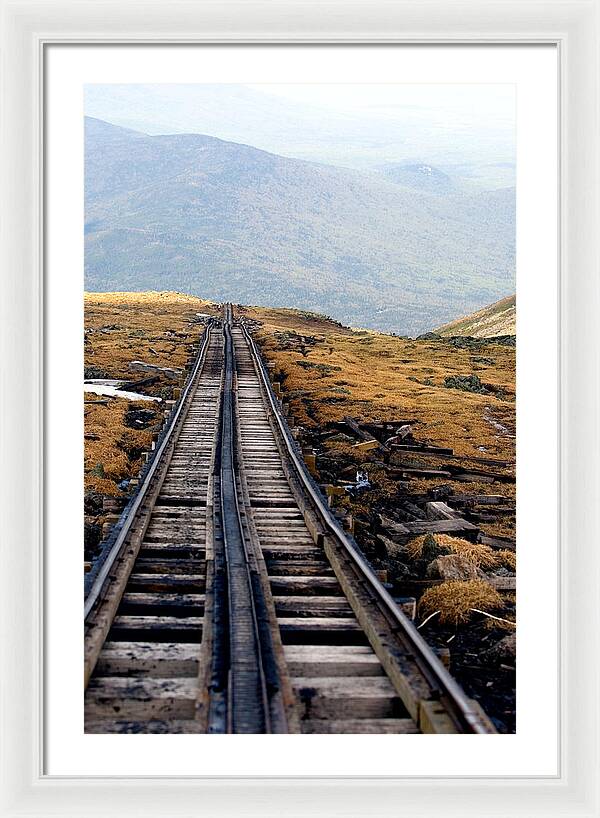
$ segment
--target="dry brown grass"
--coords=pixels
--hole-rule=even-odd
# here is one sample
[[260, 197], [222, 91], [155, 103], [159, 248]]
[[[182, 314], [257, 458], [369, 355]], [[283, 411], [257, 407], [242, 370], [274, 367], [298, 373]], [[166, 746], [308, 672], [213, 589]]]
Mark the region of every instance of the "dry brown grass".
[[186, 361], [190, 344], [199, 340], [203, 327], [190, 321], [196, 312], [219, 313], [214, 305], [201, 299], [177, 293], [161, 292], [126, 293], [86, 293], [84, 297], [84, 310], [86, 337], [84, 350], [85, 366], [93, 366], [105, 370], [109, 378], [128, 378], [140, 376], [128, 370], [130, 361], [140, 359], [159, 366], [172, 367], [183, 367]]
[[433, 540], [439, 554], [455, 553], [463, 557], [477, 567], [486, 570], [497, 567], [500, 563], [492, 549], [485, 545], [472, 543], [463, 539], [441, 534], [434, 535], [424, 535], [414, 538], [407, 543], [406, 550], [409, 557], [414, 560], [421, 558], [425, 547], [429, 544], [430, 548]]
[[496, 556], [500, 565], [512, 572], [516, 572], [516, 567], [517, 561], [515, 552], [508, 550], [500, 550], [496, 552]]
[[473, 609], [477, 609], [486, 613], [495, 613], [502, 610], [504, 605], [502, 598], [485, 580], [471, 580], [467, 581], [450, 581], [442, 583], [425, 591], [419, 602], [419, 612], [423, 619], [439, 610], [439, 624], [459, 625], [467, 623], [473, 615]]
[[[299, 422], [308, 426], [340, 419], [346, 413], [365, 420], [381, 417], [416, 418], [415, 433], [435, 445], [452, 446], [457, 454], [514, 460], [514, 440], [507, 434], [500, 435], [484, 416], [489, 416], [506, 426], [514, 435], [515, 349], [494, 344], [480, 351], [458, 349], [441, 342], [407, 340], [369, 331], [355, 332], [321, 319], [312, 319], [292, 311], [257, 308], [249, 308], [246, 315], [264, 323], [257, 336], [265, 354], [286, 375], [285, 384], [286, 391], [301, 393], [291, 399], [292, 408]], [[444, 388], [446, 376], [469, 374], [476, 370], [481, 380], [503, 390], [508, 400], [500, 400], [496, 395], [483, 395]], [[286, 349], [280, 335], [287, 331], [316, 337], [316, 343], [305, 346], [304, 354], [294, 347]], [[319, 370], [303, 368], [307, 362], [332, 368]], [[340, 394], [336, 389], [341, 380], [349, 394]], [[476, 358], [493, 360], [493, 364], [475, 363]], [[478, 447], [485, 447], [485, 455]]]
[[97, 440], [86, 439], [84, 456], [85, 486], [86, 490], [94, 490], [104, 494], [118, 494], [117, 484], [122, 480], [138, 472], [142, 463], [141, 457], [130, 457], [137, 450], [149, 450], [152, 440], [152, 433], [146, 430], [137, 430], [126, 427], [124, 420], [126, 411], [131, 405], [147, 406], [147, 404], [133, 404], [125, 400], [117, 399], [106, 405], [86, 404], [85, 432], [98, 437]]
[[[442, 342], [403, 339], [370, 331], [356, 331], [342, 327], [324, 318], [292, 310], [251, 307], [244, 310], [244, 315], [263, 324], [256, 335], [266, 358], [274, 364], [277, 378], [283, 377], [284, 391], [297, 424], [310, 428], [351, 415], [360, 420], [393, 419], [415, 419], [414, 434], [420, 440], [427, 440], [433, 445], [452, 448], [458, 457], [485, 457], [513, 463], [515, 458], [515, 348], [495, 344], [487, 345], [479, 350], [457, 348]], [[452, 484], [457, 493], [502, 493], [510, 503], [515, 498], [515, 487], [512, 483], [461, 482], [446, 479], [439, 480], [411, 480], [415, 492], [425, 491], [439, 483]], [[486, 395], [445, 388], [444, 383], [446, 376], [474, 374], [503, 393]], [[498, 536], [515, 536], [514, 515], [507, 515], [485, 525], [486, 533]], [[410, 453], [414, 467], [439, 468], [444, 460]], [[492, 421], [505, 427], [507, 431], [503, 432], [494, 427]], [[500, 468], [490, 467], [490, 471], [504, 471]], [[359, 464], [359, 454], [355, 451], [355, 461]]]
[[[143, 373], [129, 371], [129, 363], [133, 360], [141, 360], [160, 366], [183, 368], [188, 357], [190, 345], [200, 339], [204, 327], [191, 321], [197, 312], [219, 314], [219, 308], [209, 302], [184, 294], [164, 292], [86, 293], [84, 299], [85, 340], [84, 347], [84, 364], [86, 368], [94, 367], [110, 378], [137, 379], [145, 377]], [[85, 434], [97, 436], [98, 440], [85, 439], [85, 488], [105, 494], [119, 494], [118, 483], [137, 474], [143, 462], [138, 451], [150, 449], [152, 432], [128, 428], [124, 422], [126, 409], [136, 404], [122, 400], [112, 400], [106, 405], [94, 406], [85, 402]], [[159, 382], [155, 389], [167, 388], [173, 383]], [[142, 408], [157, 408], [157, 404], [139, 403]], [[85, 401], [94, 399], [89, 395]]]

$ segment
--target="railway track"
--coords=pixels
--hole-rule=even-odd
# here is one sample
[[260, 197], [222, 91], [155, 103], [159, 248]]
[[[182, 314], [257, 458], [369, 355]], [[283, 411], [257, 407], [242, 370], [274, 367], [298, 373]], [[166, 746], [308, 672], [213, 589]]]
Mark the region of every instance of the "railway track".
[[208, 326], [195, 366], [140, 487], [89, 576], [85, 606], [85, 732], [318, 733], [491, 733], [495, 729], [475, 702], [467, 698], [373, 574], [351, 538], [339, 526], [306, 469], [288, 429], [252, 337], [227, 304], [222, 322]]

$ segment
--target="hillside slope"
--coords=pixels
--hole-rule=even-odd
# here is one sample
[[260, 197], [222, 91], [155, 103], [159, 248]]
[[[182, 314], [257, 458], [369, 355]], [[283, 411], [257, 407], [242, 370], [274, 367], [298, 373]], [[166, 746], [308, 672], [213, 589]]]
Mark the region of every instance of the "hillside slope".
[[516, 296], [514, 295], [500, 300], [491, 305], [472, 314], [444, 325], [435, 331], [438, 335], [447, 336], [454, 336], [495, 337], [503, 335], [516, 335]]
[[415, 334], [506, 292], [514, 278], [514, 188], [486, 192], [435, 194], [389, 181], [382, 176], [281, 157], [247, 146], [200, 135], [149, 136], [86, 118], [86, 290], [178, 290], [218, 300], [297, 307], [327, 313], [347, 324]]

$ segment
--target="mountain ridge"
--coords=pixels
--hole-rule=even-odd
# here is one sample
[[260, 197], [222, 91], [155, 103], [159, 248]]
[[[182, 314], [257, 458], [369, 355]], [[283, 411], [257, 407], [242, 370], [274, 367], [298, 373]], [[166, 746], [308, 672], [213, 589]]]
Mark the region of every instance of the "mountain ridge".
[[200, 134], [149, 135], [86, 117], [85, 199], [86, 203], [86, 290], [181, 290], [219, 300], [298, 307], [328, 314], [347, 324], [415, 334], [464, 310], [476, 309], [509, 289], [514, 275], [514, 188], [462, 195], [432, 193], [403, 186], [370, 173], [285, 157], [252, 147]]
[[516, 295], [510, 295], [470, 315], [457, 319], [442, 326], [433, 331], [437, 334], [448, 337], [457, 335], [479, 337], [496, 337], [504, 335], [516, 335]]

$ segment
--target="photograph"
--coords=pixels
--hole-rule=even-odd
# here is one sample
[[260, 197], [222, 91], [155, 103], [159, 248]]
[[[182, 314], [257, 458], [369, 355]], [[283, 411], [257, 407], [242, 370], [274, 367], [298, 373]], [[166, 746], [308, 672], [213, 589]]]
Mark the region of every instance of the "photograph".
[[82, 571], [84, 606], [84, 730], [86, 734], [517, 734], [516, 249], [517, 101], [515, 83], [476, 82], [470, 82], [85, 83], [83, 87], [84, 196], [83, 412]]

